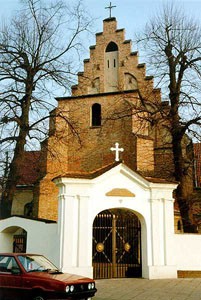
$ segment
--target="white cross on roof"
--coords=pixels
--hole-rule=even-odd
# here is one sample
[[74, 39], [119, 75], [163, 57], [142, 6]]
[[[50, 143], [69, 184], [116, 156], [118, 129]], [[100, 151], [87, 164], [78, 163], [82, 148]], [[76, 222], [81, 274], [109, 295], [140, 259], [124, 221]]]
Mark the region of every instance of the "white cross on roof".
[[123, 148], [119, 148], [119, 143], [115, 143], [115, 148], [113, 147], [110, 148], [111, 151], [115, 151], [116, 152], [115, 155], [115, 161], [119, 161], [119, 152], [123, 152], [125, 150]]

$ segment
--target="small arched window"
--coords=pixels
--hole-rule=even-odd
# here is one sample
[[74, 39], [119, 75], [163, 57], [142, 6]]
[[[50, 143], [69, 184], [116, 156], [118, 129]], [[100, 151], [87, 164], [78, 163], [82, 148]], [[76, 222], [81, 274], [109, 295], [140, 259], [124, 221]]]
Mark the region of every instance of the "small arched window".
[[109, 52], [118, 51], [118, 47], [116, 43], [112, 42], [111, 42], [107, 45], [106, 52]]
[[94, 105], [93, 103], [92, 110], [92, 126], [101, 126], [101, 105], [97, 103], [95, 103]]

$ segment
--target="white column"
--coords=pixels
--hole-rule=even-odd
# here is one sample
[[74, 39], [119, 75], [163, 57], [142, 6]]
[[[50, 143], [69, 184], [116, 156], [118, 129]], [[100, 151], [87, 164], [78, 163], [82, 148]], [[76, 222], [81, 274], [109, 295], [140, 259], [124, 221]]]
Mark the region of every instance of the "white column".
[[60, 211], [61, 220], [59, 221], [60, 231], [60, 268], [65, 272], [71, 272], [71, 268], [77, 267], [78, 261], [78, 206], [78, 202], [76, 196], [60, 195], [61, 207], [61, 213]]
[[79, 232], [78, 253], [78, 261], [79, 273], [82, 274], [88, 274], [88, 276], [92, 278], [93, 277], [92, 258], [92, 227], [90, 213], [90, 198], [87, 196], [80, 196], [78, 200], [79, 202]]
[[[92, 227], [90, 215], [90, 197], [86, 195], [80, 195], [84, 190], [83, 186], [79, 188], [79, 184], [77, 189], [71, 189], [70, 184], [66, 185], [60, 183], [59, 196], [58, 221], [59, 249], [59, 259], [60, 269], [64, 272], [81, 275], [93, 278], [92, 257]], [[87, 189], [86, 189], [84, 194], [87, 194]], [[68, 194], [71, 192], [73, 194]]]
[[171, 193], [166, 191], [166, 193], [159, 189], [152, 190], [151, 208], [151, 225], [152, 247], [152, 264], [149, 268], [149, 279], [172, 278], [177, 278], [177, 270], [173, 258], [174, 253], [173, 252], [174, 247], [173, 242], [174, 227], [173, 218], [174, 214], [173, 205], [173, 200], [169, 198]]
[[160, 204], [160, 200], [158, 199], [151, 199], [151, 228], [152, 248], [152, 265], [162, 265], [163, 262], [162, 251], [164, 245], [163, 244], [163, 239], [161, 239], [161, 230], [162, 222], [161, 217], [162, 219], [163, 215], [161, 215]]
[[64, 236], [63, 238], [64, 226], [64, 210], [65, 196], [62, 194], [58, 196], [58, 231], [57, 235], [58, 233], [59, 246], [58, 244], [59, 250], [59, 254], [58, 263], [59, 269], [62, 269], [63, 265], [63, 242]]
[[165, 199], [164, 202], [164, 229], [165, 235], [164, 233], [165, 251], [164, 255], [165, 259], [165, 264], [168, 265], [175, 265], [176, 263], [175, 259], [174, 240], [174, 200], [172, 199]]

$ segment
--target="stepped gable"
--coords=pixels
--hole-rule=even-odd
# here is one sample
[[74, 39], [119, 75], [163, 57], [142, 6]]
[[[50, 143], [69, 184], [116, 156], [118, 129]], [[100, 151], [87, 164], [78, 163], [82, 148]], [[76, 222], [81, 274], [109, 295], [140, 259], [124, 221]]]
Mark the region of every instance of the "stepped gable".
[[[153, 76], [146, 76], [146, 64], [139, 63], [138, 52], [132, 52], [132, 40], [125, 40], [125, 29], [117, 29], [117, 23], [116, 18], [108, 18], [103, 21], [103, 32], [97, 33], [96, 36], [96, 44], [89, 47], [90, 51], [90, 58], [84, 60], [84, 72], [78, 72], [78, 83], [72, 87], [72, 96], [78, 96], [92, 94], [97, 94], [109, 92], [133, 90], [139, 89], [143, 91], [146, 87], [146, 91], [153, 92], [153, 88], [154, 80]], [[156, 91], [159, 96], [154, 95], [160, 99], [160, 91]], [[110, 60], [114, 58], [114, 62]]]

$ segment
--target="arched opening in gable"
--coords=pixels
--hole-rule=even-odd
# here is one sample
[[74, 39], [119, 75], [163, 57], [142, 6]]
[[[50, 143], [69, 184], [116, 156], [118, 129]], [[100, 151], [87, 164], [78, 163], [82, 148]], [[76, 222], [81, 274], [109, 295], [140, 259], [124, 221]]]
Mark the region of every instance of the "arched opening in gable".
[[112, 42], [111, 42], [107, 45], [106, 50], [106, 52], [109, 52], [118, 51], [118, 47], [116, 43]]
[[105, 81], [104, 85], [105, 92], [109, 92], [118, 91], [119, 87], [119, 81], [118, 77], [119, 69], [119, 53], [117, 44], [113, 42], [110, 42], [107, 46], [105, 52], [105, 75], [104, 73]]

